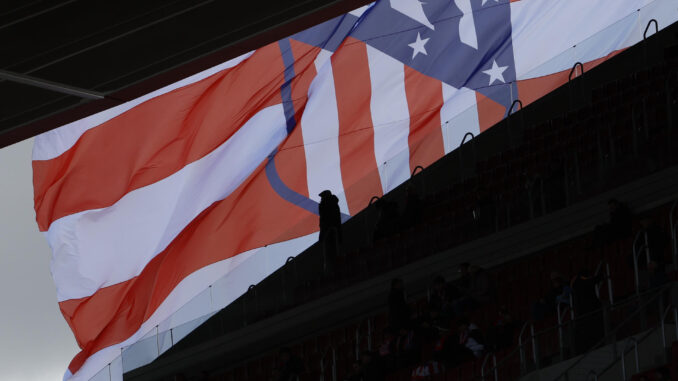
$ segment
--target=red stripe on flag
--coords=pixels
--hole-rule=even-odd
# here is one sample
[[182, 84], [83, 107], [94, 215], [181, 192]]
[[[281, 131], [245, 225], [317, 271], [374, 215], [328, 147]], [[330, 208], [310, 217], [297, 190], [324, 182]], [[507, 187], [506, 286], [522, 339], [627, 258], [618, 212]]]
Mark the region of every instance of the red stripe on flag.
[[371, 94], [371, 85], [366, 45], [362, 42], [349, 37], [339, 49], [331, 58], [335, 87], [339, 124], [339, 148], [341, 163], [342, 180], [350, 214], [354, 215], [366, 207], [373, 196], [382, 196], [381, 180], [378, 172], [374, 147], [374, 133], [370, 106]]
[[425, 75], [405, 65], [405, 86], [410, 118], [410, 132], [408, 141], [410, 149], [410, 171], [419, 166], [426, 167], [444, 156], [444, 145], [441, 126], [440, 110], [444, 102], [441, 82]]
[[46, 231], [53, 220], [82, 211], [110, 206], [130, 191], [157, 182], [207, 154], [227, 140], [251, 117], [263, 108], [281, 102], [280, 87], [283, 82], [283, 65], [278, 44], [272, 44], [258, 50], [240, 65], [197, 82], [151, 99], [120, 115], [84, 133], [73, 147], [55, 159], [33, 162], [36, 218], [41, 231]]
[[70, 368], [73, 373], [78, 370], [86, 358], [104, 348], [122, 342], [134, 334], [155, 311], [177, 285], [190, 274], [206, 266], [231, 257], [239, 253], [268, 244], [288, 240], [317, 231], [318, 217], [284, 200], [270, 187], [262, 164], [249, 179], [225, 200], [215, 203], [196, 217], [168, 247], [151, 261], [138, 276], [127, 281], [101, 289], [89, 297], [61, 302], [59, 306], [83, 351], [74, 358]]
[[477, 106], [479, 121], [479, 129], [481, 133], [493, 126], [504, 118], [507, 109], [504, 106], [485, 96], [481, 92], [476, 92]]

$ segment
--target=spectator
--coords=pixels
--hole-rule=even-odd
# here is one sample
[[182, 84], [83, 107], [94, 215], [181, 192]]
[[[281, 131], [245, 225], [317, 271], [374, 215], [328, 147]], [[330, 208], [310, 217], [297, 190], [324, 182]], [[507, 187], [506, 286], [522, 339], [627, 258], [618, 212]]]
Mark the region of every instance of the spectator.
[[477, 266], [470, 266], [469, 273], [468, 288], [466, 292], [455, 304], [454, 309], [457, 314], [461, 315], [470, 310], [475, 310], [492, 301], [495, 293], [488, 274], [484, 269]]
[[397, 349], [396, 348], [396, 335], [392, 328], [388, 327], [384, 330], [383, 339], [378, 349], [378, 353], [380, 358], [380, 363], [382, 364], [382, 368], [387, 371], [392, 370], [395, 366], [395, 361]]
[[336, 253], [338, 244], [342, 240], [341, 227], [341, 215], [338, 203], [339, 199], [328, 190], [324, 190], [318, 195], [322, 198], [319, 204], [319, 225], [320, 229], [319, 236], [319, 241], [323, 243], [323, 247]]
[[627, 206], [615, 199], [610, 199], [608, 202], [609, 218], [607, 223], [598, 226], [594, 229], [592, 246], [599, 248], [605, 245], [616, 242], [630, 236], [632, 225], [632, 216], [630, 211]]
[[437, 375], [441, 373], [441, 365], [437, 361], [433, 359], [433, 349], [429, 346], [425, 346], [422, 350], [422, 358], [418, 365], [412, 370], [411, 377], [411, 381], [429, 381], [433, 379], [433, 376]]
[[397, 278], [392, 280], [390, 293], [388, 299], [388, 312], [390, 325], [393, 329], [398, 330], [403, 327], [409, 326], [410, 310], [405, 298], [405, 294], [403, 281]]
[[549, 316], [555, 312], [558, 304], [569, 304], [572, 291], [571, 287], [561, 275], [556, 272], [552, 272], [550, 275], [551, 283], [551, 288], [548, 293], [532, 306], [532, 318], [536, 321], [540, 321]]
[[466, 318], [460, 319], [458, 324], [459, 338], [459, 343], [467, 349], [470, 354], [477, 358], [482, 356], [485, 346], [484, 347], [485, 342], [484, 337], [478, 326], [469, 322]]
[[448, 316], [451, 308], [451, 295], [453, 292], [450, 287], [446, 284], [445, 279], [441, 276], [437, 276], [434, 280], [432, 285], [430, 289], [430, 297], [429, 304], [432, 309], [436, 309], [440, 312], [442, 316]]
[[279, 377], [278, 378], [279, 381], [295, 381], [300, 375], [304, 371], [304, 367], [302, 361], [288, 348], [285, 347], [280, 350], [279, 358], [280, 357]]
[[428, 310], [423, 312], [419, 318], [415, 335], [423, 341], [428, 343], [433, 342], [438, 338], [442, 330], [444, 330], [446, 325], [445, 320], [436, 306], [432, 306]]
[[379, 381], [383, 380], [383, 373], [379, 365], [370, 352], [366, 351], [361, 354], [362, 374], [362, 381]]
[[467, 293], [471, 286], [470, 265], [468, 262], [464, 262], [459, 265], [458, 273], [459, 271], [460, 277], [456, 283], [460, 293], [461, 294]]
[[348, 373], [344, 378], [344, 381], [362, 381], [363, 379], [362, 369], [361, 362], [359, 361], [354, 361], [351, 365], [351, 367]]
[[511, 346], [516, 328], [517, 330], [516, 323], [513, 318], [509, 313], [506, 307], [502, 306], [498, 313], [498, 317], [492, 328], [491, 335], [491, 341], [496, 349], [499, 350], [507, 348]]
[[[669, 240], [666, 232], [660, 227], [656, 223], [653, 219], [648, 217], [649, 218], [643, 218], [640, 222], [642, 230], [640, 232], [646, 236], [641, 237], [641, 244], [646, 244], [649, 251], [650, 261], [654, 261], [663, 270], [665, 259], [666, 250], [668, 246]], [[647, 258], [639, 258], [639, 261], [647, 263]]]
[[588, 271], [582, 270], [572, 281], [573, 307], [577, 318], [575, 325], [575, 347], [577, 353], [583, 353], [588, 350], [602, 338], [601, 333], [603, 330], [602, 319], [601, 304], [596, 293], [596, 286], [602, 279], [601, 275], [595, 276], [591, 276]]
[[647, 266], [648, 272], [648, 284], [650, 289], [656, 288], [661, 286], [668, 282], [668, 278], [664, 269], [661, 268], [658, 263], [654, 261], [650, 261]]
[[408, 366], [414, 363], [418, 357], [417, 348], [414, 331], [406, 327], [401, 327], [396, 338], [396, 347], [397, 355], [396, 362], [398, 366]]

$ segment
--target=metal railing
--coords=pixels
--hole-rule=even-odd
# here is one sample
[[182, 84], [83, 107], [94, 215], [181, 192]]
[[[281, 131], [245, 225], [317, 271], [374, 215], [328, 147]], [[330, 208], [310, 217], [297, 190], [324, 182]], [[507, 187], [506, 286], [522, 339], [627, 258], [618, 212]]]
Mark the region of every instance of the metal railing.
[[[643, 231], [639, 231], [634, 239], [633, 244], [633, 258], [634, 274], [635, 290], [637, 295], [641, 294], [640, 293], [640, 288], [639, 269], [638, 262], [639, 256], [643, 250], [646, 256], [646, 263], [649, 264], [651, 260], [650, 255], [648, 243], [647, 232]], [[637, 244], [641, 236], [644, 236], [644, 242], [639, 248]]]
[[678, 205], [678, 200], [672, 204], [669, 215], [670, 233], [671, 244], [674, 269], [678, 269], [678, 246], [676, 230], [676, 222], [674, 218], [675, 212]]
[[494, 381], [498, 381], [498, 375], [497, 362], [496, 355], [493, 353], [488, 353], [485, 357], [481, 365], [481, 380], [485, 381], [485, 377], [486, 375], [485, 371], [487, 362], [491, 358], [493, 361], [493, 367], [491, 371], [493, 370], [494, 376]]
[[[643, 293], [642, 297], [631, 297], [626, 301], [619, 304], [633, 303], [637, 303], [638, 307], [633, 312], [626, 314], [624, 319], [613, 329], [600, 340], [582, 356], [580, 357], [558, 375], [554, 380], [567, 380], [567, 375], [583, 361], [589, 357], [592, 353], [606, 345], [606, 343], [616, 340], [616, 336], [621, 329], [631, 322], [636, 318], [644, 318], [643, 314], [649, 305], [659, 300], [665, 294], [663, 293], [675, 284], [671, 283]], [[619, 359], [615, 358], [611, 364], [600, 373], [601, 374], [611, 368]], [[622, 352], [622, 357], [627, 352], [628, 348], [625, 348]]]

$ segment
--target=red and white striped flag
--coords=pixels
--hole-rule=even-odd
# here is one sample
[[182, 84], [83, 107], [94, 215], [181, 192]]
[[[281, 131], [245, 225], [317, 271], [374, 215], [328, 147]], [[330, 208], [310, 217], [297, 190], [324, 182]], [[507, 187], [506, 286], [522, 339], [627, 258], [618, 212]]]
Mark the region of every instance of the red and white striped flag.
[[326, 188], [338, 195], [345, 219], [365, 208], [373, 195], [383, 195], [408, 179], [415, 166], [426, 167], [457, 147], [466, 132], [480, 133], [504, 117], [514, 99], [529, 103], [567, 81], [571, 66], [579, 60], [588, 68], [640, 40], [645, 23], [654, 16], [662, 28], [676, 20], [676, 8], [669, 0], [556, 0], [550, 1], [466, 0], [383, 0], [266, 46], [141, 97], [37, 136], [33, 156], [36, 219], [53, 251], [51, 265], [60, 307], [82, 350], [72, 361], [65, 379], [86, 380], [121, 354], [120, 350], [138, 340], [218, 279], [227, 276], [236, 296], [274, 270], [258, 247], [305, 237], [318, 230], [318, 194]]

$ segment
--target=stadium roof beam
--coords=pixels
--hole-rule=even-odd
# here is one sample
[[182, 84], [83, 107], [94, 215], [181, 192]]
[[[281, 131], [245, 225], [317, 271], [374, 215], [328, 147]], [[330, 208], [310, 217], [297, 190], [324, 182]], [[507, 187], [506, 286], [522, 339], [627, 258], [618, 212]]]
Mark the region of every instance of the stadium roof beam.
[[106, 98], [106, 94], [59, 83], [38, 78], [27, 75], [4, 70], [0, 69], [0, 78], [10, 81], [49, 90], [86, 99], [92, 99], [94, 100]]

